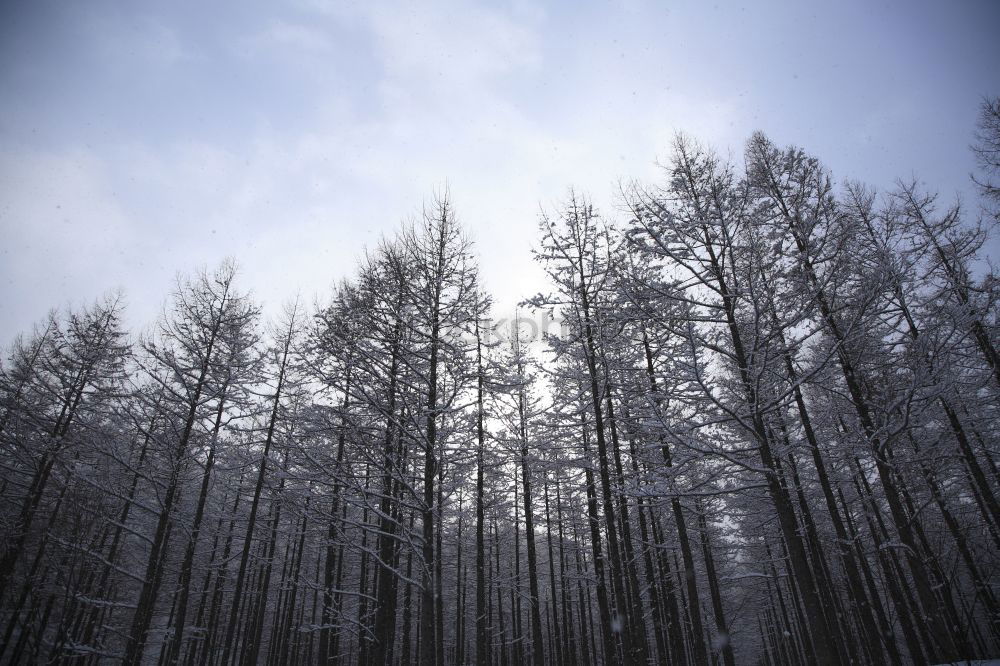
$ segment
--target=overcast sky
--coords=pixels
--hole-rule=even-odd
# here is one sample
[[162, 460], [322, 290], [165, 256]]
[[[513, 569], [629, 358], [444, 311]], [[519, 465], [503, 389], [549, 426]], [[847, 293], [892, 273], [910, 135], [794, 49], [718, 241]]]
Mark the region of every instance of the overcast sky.
[[55, 306], [89, 301], [109, 289], [125, 288], [132, 324], [141, 328], [156, 316], [177, 274], [233, 256], [240, 262], [244, 284], [273, 310], [298, 291], [310, 299], [352, 271], [364, 248], [399, 226], [447, 183], [460, 217], [476, 240], [486, 281], [504, 311], [541, 288], [531, 260], [539, 206], [553, 207], [572, 186], [591, 195], [607, 216], [616, 216], [615, 195], [619, 179], [655, 179], [673, 133], [682, 130], [739, 159], [748, 134], [760, 128], [781, 144], [795, 143], [820, 156], [839, 179], [858, 178], [885, 189], [898, 177], [917, 176], [950, 197], [960, 194], [975, 208], [967, 177], [974, 165], [968, 150], [981, 97], [1000, 94], [1000, 3], [993, 1], [688, 2], [629, 0], [578, 3], [494, 2], [134, 2], [5, 1], [0, 6], [0, 340], [4, 345]]

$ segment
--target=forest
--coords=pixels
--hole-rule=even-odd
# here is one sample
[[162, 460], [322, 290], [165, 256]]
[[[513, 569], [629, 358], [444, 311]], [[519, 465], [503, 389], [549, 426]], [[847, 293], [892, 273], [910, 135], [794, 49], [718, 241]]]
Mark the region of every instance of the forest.
[[477, 250], [446, 192], [429, 200], [417, 218], [366, 250], [358, 264], [321, 303], [289, 302], [275, 319], [243, 288], [235, 261], [179, 276], [157, 322], [141, 333], [127, 330], [123, 295], [53, 311], [6, 347], [0, 377], [0, 661], [11, 664], [361, 664], [573, 665], [578, 664], [921, 664], [1000, 656], [1000, 332], [997, 321], [1000, 287], [987, 256], [1000, 167], [1000, 103], [986, 101], [981, 120], [979, 202], [950, 202], [914, 179], [881, 190], [835, 178], [817, 157], [754, 133], [739, 161], [726, 161], [696, 140], [678, 135], [658, 182], [622, 185], [620, 211], [596, 210], [585, 193], [572, 192], [540, 216], [533, 254], [548, 280], [510, 319], [495, 311], [477, 268]]

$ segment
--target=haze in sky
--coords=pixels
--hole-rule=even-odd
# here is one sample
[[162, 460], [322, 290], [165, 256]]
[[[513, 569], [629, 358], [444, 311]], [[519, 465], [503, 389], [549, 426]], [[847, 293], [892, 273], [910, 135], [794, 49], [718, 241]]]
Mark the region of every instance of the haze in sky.
[[115, 287], [125, 289], [133, 324], [143, 326], [155, 318], [177, 275], [231, 256], [242, 265], [242, 280], [271, 310], [296, 293], [324, 298], [335, 281], [351, 272], [361, 253], [447, 187], [460, 216], [476, 241], [486, 281], [503, 313], [543, 286], [530, 256], [540, 207], [555, 207], [571, 186], [590, 195], [606, 216], [616, 219], [619, 182], [658, 179], [673, 133], [683, 131], [740, 160], [744, 141], [759, 128], [780, 144], [796, 143], [822, 158], [839, 179], [862, 179], [884, 190], [898, 177], [918, 177], [950, 199], [962, 195], [972, 216], [977, 204], [967, 178], [975, 166], [969, 149], [980, 99], [1000, 93], [1000, 4], [993, 2], [656, 2], [641, 0], [584, 3], [430, 2], [57, 2], [3, 2], [0, 20], [0, 345], [57, 305], [86, 302]]

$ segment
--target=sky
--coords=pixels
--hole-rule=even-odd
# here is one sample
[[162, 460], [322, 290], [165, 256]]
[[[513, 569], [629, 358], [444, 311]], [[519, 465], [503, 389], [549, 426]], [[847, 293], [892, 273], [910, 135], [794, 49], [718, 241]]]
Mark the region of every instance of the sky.
[[591, 197], [606, 219], [621, 220], [619, 185], [633, 179], [660, 183], [672, 136], [683, 131], [738, 161], [751, 131], [762, 130], [780, 144], [796, 144], [821, 158], [839, 181], [857, 178], [885, 191], [899, 178], [918, 178], [950, 200], [959, 195], [974, 216], [977, 203], [969, 182], [976, 115], [982, 97], [1000, 95], [1000, 2], [982, 0], [700, 2], [628, 0], [547, 3], [523, 1], [338, 2], [325, 0], [188, 2], [0, 0], [0, 345], [5, 345], [54, 307], [84, 304], [115, 288], [125, 290], [130, 325], [141, 331], [157, 317], [178, 276], [233, 256], [241, 266], [241, 282], [274, 314], [293, 296], [326, 300], [335, 282], [352, 274], [365, 249], [391, 234], [446, 188], [479, 252], [483, 277], [501, 315], [546, 286], [531, 256], [540, 211], [556, 208], [572, 188]]

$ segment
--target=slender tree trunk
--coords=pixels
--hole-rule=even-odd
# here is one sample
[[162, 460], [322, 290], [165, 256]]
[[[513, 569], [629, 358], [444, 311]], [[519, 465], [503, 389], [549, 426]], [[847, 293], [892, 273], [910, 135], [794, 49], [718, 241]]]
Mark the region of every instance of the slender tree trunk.
[[612, 631], [612, 618], [608, 600], [604, 570], [604, 560], [594, 476], [589, 445], [589, 433], [587, 429], [585, 415], [581, 413], [582, 423], [582, 438], [584, 457], [588, 521], [590, 529], [591, 547], [593, 552], [596, 583], [596, 592], [599, 615], [600, 631], [604, 660], [606, 664], [616, 663], [617, 646]]
[[441, 602], [435, 599], [436, 588], [435, 577], [435, 494], [434, 481], [437, 474], [437, 436], [438, 360], [440, 340], [441, 272], [445, 242], [444, 229], [440, 233], [438, 263], [430, 316], [428, 387], [424, 460], [422, 526], [422, 575], [423, 587], [421, 601], [420, 661], [427, 666], [442, 666], [442, 656], [436, 650], [436, 603]]
[[210, 481], [215, 459], [215, 451], [224, 413], [226, 393], [228, 382], [222, 387], [218, 401], [217, 409], [197, 505], [191, 531], [182, 564], [178, 586], [179, 590], [176, 598], [177, 612], [173, 634], [169, 641], [165, 662], [172, 665], [178, 663], [184, 638], [184, 634], [194, 559], [208, 495]]
[[[630, 641], [633, 647], [636, 663], [646, 662], [649, 649], [644, 618], [645, 614], [642, 598], [640, 592], [627, 498], [625, 492], [625, 479], [621, 455], [617, 423], [612, 396], [610, 373], [607, 363], [602, 357], [603, 370], [608, 380], [605, 393], [606, 412], [615, 469], [618, 498], [619, 524], [621, 529], [621, 541], [624, 571], [623, 583], [626, 591], [628, 619], [627, 627], [631, 629]], [[624, 418], [628, 419], [627, 407]]]
[[696, 507], [701, 538], [701, 543], [716, 624], [716, 643], [722, 654], [725, 666], [735, 666], [735, 660], [732, 648], [731, 638], [726, 622], [719, 581], [716, 571], [708, 527], [703, 509], [700, 503]]
[[487, 634], [487, 626], [489, 619], [486, 607], [487, 603], [485, 538], [484, 529], [485, 518], [484, 479], [485, 432], [484, 423], [484, 379], [481, 349], [481, 338], [479, 326], [479, 317], [475, 321], [477, 372], [476, 405], [476, 434], [477, 438], [476, 465], [476, 614], [477, 666], [486, 666], [489, 662], [489, 638]]
[[273, 503], [273, 512], [269, 537], [266, 547], [258, 592], [255, 596], [253, 605], [254, 611], [249, 614], [247, 627], [248, 631], [244, 635], [244, 656], [241, 662], [247, 666], [257, 665], [259, 649], [263, 638], [263, 627], [270, 596], [270, 583], [272, 575], [277, 541], [277, 536], [281, 518], [283, 502], [283, 493], [288, 470], [288, 451], [286, 450], [283, 457], [282, 472], [281, 477]]
[[236, 636], [237, 621], [244, 590], [246, 574], [260, 500], [266, 475], [266, 470], [278, 418], [292, 336], [291, 324], [284, 342], [276, 389], [272, 401], [272, 406], [259, 466], [258, 474], [243, 542], [229, 620], [227, 626], [221, 662], [221, 666], [229, 666]]
[[[370, 649], [370, 663], [374, 666], [383, 666], [391, 650], [391, 644], [395, 637], [397, 585], [396, 572], [390, 567], [396, 552], [396, 522], [394, 516], [396, 506], [394, 495], [394, 473], [402, 473], [397, 448], [403, 447], [402, 442], [396, 443], [396, 390], [400, 351], [399, 346], [402, 321], [397, 317], [393, 335], [387, 394], [388, 400], [383, 456], [382, 492], [379, 511], [378, 566], [375, 618], [373, 634], [373, 644]], [[397, 300], [397, 314], [401, 308], [401, 302]]]
[[147, 563], [144, 581], [126, 644], [123, 666], [137, 666], [142, 658], [146, 643], [148, 630], [163, 574], [162, 563], [165, 558], [170, 531], [173, 506], [178, 489], [180, 470], [197, 417], [198, 408], [205, 385], [221, 321], [217, 320], [211, 331], [200, 373], [190, 400], [183, 430], [172, 456], [172, 468]]
[[[684, 576], [694, 639], [694, 651], [693, 658], [696, 663], [709, 664], [708, 650], [704, 641], [700, 597], [698, 589], [690, 539], [688, 535], [686, 520], [680, 499], [675, 489], [670, 498], [671, 507], [685, 568]], [[643, 348], [645, 359], [647, 378], [649, 382], [653, 405], [657, 418], [662, 419], [661, 406], [662, 399], [656, 379], [652, 352], [648, 336], [644, 329], [643, 334]], [[672, 456], [665, 438], [661, 435], [658, 440], [665, 467], [669, 470], [673, 467]]]
[[630, 640], [632, 629], [628, 624], [629, 609], [626, 603], [624, 589], [626, 579], [619, 546], [620, 542], [610, 478], [608, 452], [605, 428], [605, 414], [602, 406], [603, 388], [600, 384], [596, 362], [598, 352], [593, 332], [589, 298], [583, 273], [583, 257], [579, 256], [581, 286], [579, 291], [583, 320], [584, 343], [583, 348], [588, 373], [598, 457], [598, 471], [600, 479], [605, 525], [607, 530], [611, 588], [614, 599], [614, 611], [611, 620], [614, 633], [621, 642], [624, 665], [629, 666], [636, 658], [643, 659], [640, 648]]
[[500, 545], [499, 532], [494, 518], [492, 524], [494, 536], [493, 543], [493, 548], [495, 559], [495, 574], [494, 579], [496, 591], [498, 624], [498, 632], [500, 647], [500, 663], [504, 666], [508, 665], [508, 643], [506, 637], [503, 602], [499, 581], [501, 576], [500, 561]]
[[528, 460], [527, 432], [525, 420], [524, 396], [522, 391], [519, 401], [521, 440], [521, 465], [523, 492], [523, 501], [525, 521], [525, 535], [527, 550], [527, 562], [529, 582], [529, 605], [532, 643], [531, 647], [532, 663], [536, 666], [541, 666], [545, 663], [539, 603], [539, 589], [537, 569], [537, 561], [532, 504], [531, 481]]
[[334, 586], [339, 558], [336, 556], [339, 531], [341, 523], [340, 508], [341, 477], [345, 450], [347, 423], [347, 415], [351, 391], [352, 365], [349, 359], [344, 379], [345, 384], [341, 407], [340, 429], [337, 438], [337, 448], [335, 470], [336, 478], [333, 485], [325, 550], [321, 621], [321, 625], [318, 650], [320, 666], [335, 662], [331, 653], [331, 640], [335, 599]]
[[[555, 658], [555, 663], [559, 666], [564, 666], [565, 662], [564, 658], [565, 652], [562, 640], [563, 630], [560, 625], [560, 594], [557, 594], [557, 581], [555, 569], [555, 559], [552, 538], [552, 520], [550, 509], [548, 474], [546, 473], [543, 478], [543, 492], [545, 516], [546, 539], [550, 581], [551, 617], [550, 623], [551, 633], [552, 654]], [[568, 631], [569, 625], [568, 621], [564, 626]]]

